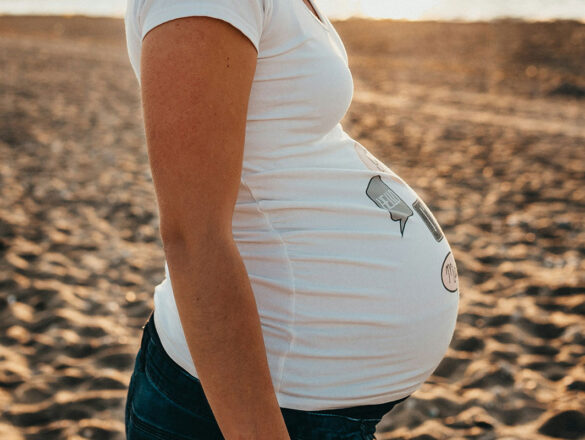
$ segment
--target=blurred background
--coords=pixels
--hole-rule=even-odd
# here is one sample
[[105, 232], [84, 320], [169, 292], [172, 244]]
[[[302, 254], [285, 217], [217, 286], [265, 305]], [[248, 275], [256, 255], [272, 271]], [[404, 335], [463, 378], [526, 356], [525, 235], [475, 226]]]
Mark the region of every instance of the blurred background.
[[[345, 130], [405, 179], [426, 201], [445, 231], [457, 260], [461, 286], [460, 316], [454, 338], [443, 362], [420, 390], [386, 416], [378, 426], [377, 439], [577, 439], [585, 437], [585, 0], [466, 0], [312, 0], [332, 20], [347, 49], [355, 86], [354, 100], [342, 123]], [[138, 85], [126, 54], [123, 20], [125, 1], [0, 1], [0, 45], [0, 439], [123, 439], [123, 406], [143, 323], [151, 310], [153, 289], [164, 277], [164, 261], [153, 188], [146, 151]]]
[[[486, 20], [503, 17], [513, 17], [529, 20], [572, 19], [585, 20], [585, 6], [582, 0], [489, 0], [416, 0], [404, 1], [382, 0], [316, 0], [317, 4], [330, 19], [346, 19], [352, 17], [400, 19], [417, 20]], [[9, 14], [81, 14], [94, 16], [123, 17], [126, 6], [125, 0], [102, 0], [98, 2], [90, 0], [0, 0], [0, 13]]]

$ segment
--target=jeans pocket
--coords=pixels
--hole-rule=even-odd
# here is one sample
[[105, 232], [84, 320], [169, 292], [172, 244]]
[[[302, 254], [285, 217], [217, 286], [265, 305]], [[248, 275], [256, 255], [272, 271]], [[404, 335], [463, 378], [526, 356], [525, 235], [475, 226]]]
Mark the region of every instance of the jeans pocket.
[[[183, 407], [170, 399], [151, 382], [144, 371], [136, 375], [133, 393], [129, 408], [129, 431], [128, 440], [143, 438], [162, 438], [168, 440], [214, 440], [221, 439], [221, 434], [218, 427], [214, 421], [207, 419], [188, 408]], [[151, 437], [146, 437], [147, 433]]]
[[373, 440], [376, 427], [380, 419], [364, 419], [354, 418], [343, 415], [322, 413], [307, 411], [283, 409], [283, 414], [292, 440]]
[[131, 404], [133, 397], [136, 379], [136, 376], [142, 368], [142, 364], [141, 360], [142, 352], [140, 348], [135, 358], [133, 371], [131, 375], [128, 388], [126, 397], [125, 410], [125, 422], [126, 436], [128, 436], [128, 428], [130, 421], [130, 414]]
[[191, 440], [195, 437], [184, 437], [172, 432], [162, 429], [155, 425], [145, 421], [135, 414], [131, 408], [128, 418], [126, 440]]
[[186, 384], [184, 375], [171, 374], [175, 366], [165, 357], [161, 355], [160, 348], [150, 338], [145, 344], [143, 356], [143, 368], [137, 369], [135, 376], [129, 410], [130, 426], [128, 439], [151, 439], [165, 438], [171, 440], [213, 440], [222, 439], [221, 432], [210, 409], [207, 411], [207, 402], [198, 381], [190, 381]]

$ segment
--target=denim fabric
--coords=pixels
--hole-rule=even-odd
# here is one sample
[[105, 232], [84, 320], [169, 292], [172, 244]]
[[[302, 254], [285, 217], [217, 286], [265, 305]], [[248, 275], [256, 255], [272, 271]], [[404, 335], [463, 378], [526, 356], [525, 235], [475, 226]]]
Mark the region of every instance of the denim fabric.
[[[172, 360], [165, 351], [156, 332], [152, 314], [144, 327], [140, 349], [136, 357], [135, 364], [128, 391], [125, 410], [126, 436], [128, 440], [223, 440], [222, 435], [204, 393], [199, 379], [191, 375]], [[326, 410], [316, 411], [304, 411], [286, 408], [280, 408], [292, 440], [373, 440], [377, 423], [395, 404], [405, 399], [390, 403], [374, 406], [365, 418], [357, 418], [331, 413]]]

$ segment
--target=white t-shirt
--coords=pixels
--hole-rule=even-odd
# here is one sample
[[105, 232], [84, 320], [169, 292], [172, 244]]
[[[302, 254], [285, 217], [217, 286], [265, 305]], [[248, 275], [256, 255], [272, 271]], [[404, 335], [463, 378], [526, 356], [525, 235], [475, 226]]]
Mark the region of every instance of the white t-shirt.
[[[459, 295], [456, 266], [449, 245], [434, 217], [412, 188], [344, 131], [340, 123], [353, 97], [353, 83], [345, 49], [335, 29], [313, 0], [320, 19], [300, 0], [129, 0], [125, 23], [129, 56], [139, 82], [141, 40], [152, 27], [179, 17], [202, 15], [222, 19], [239, 29], [258, 49], [257, 66], [249, 100], [241, 182], [232, 222], [234, 238], [247, 270], [259, 310], [273, 385], [280, 407], [307, 410], [317, 410], [381, 403], [396, 400], [413, 393], [431, 375], [448, 349], [456, 323]], [[165, 261], [166, 278], [154, 289], [155, 323], [165, 350], [175, 362], [193, 375], [197, 375], [179, 319], [168, 268]]]

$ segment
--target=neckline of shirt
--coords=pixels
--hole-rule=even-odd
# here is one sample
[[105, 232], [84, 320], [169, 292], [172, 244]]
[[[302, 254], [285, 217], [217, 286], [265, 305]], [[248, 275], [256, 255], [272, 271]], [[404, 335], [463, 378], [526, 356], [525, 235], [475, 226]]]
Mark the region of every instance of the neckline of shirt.
[[296, 0], [300, 3], [302, 3], [302, 7], [306, 10], [306, 13], [310, 14], [314, 20], [318, 22], [318, 24], [322, 26], [326, 31], [330, 32], [328, 20], [327, 19], [313, 0], [306, 0], [310, 3], [317, 14], [317, 16], [310, 10], [306, 4], [304, 4], [303, 0]]

